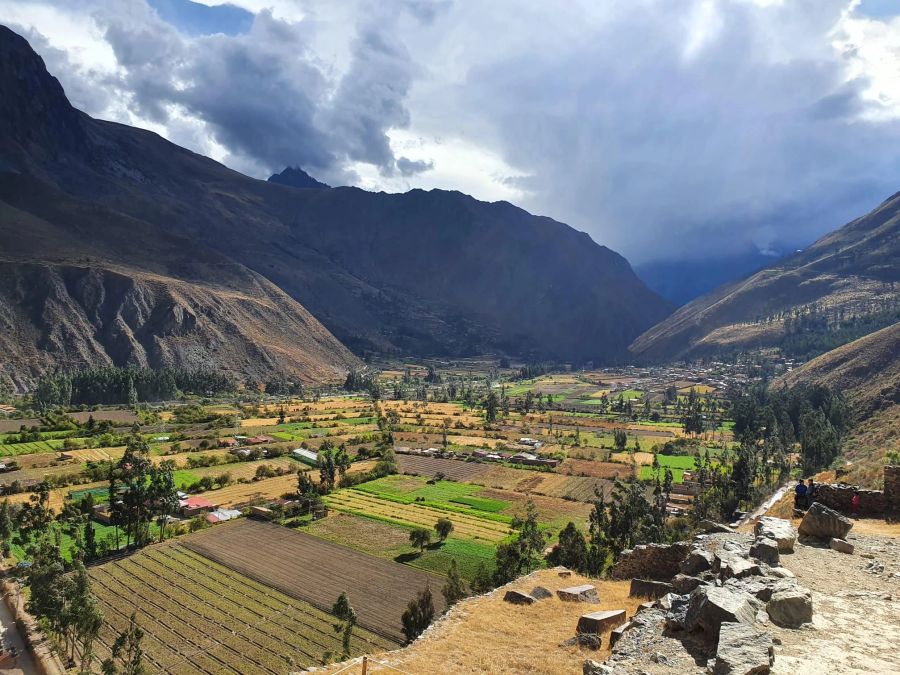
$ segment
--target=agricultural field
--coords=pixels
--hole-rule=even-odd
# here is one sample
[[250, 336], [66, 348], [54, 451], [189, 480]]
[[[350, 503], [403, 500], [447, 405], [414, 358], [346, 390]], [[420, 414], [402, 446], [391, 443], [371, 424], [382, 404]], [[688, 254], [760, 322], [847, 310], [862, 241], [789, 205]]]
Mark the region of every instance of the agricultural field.
[[[334, 617], [329, 613], [208, 559], [179, 544], [164, 544], [149, 547], [127, 558], [92, 567], [90, 575], [106, 621], [99, 638], [98, 657], [107, 658], [114, 636], [127, 625], [128, 618], [134, 610], [145, 635], [142, 645], [150, 672], [169, 673], [264, 673], [277, 674], [326, 663], [341, 651], [340, 638], [333, 629]], [[352, 655], [392, 648], [397, 642], [357, 627], [351, 641]]]
[[453, 535], [443, 542], [435, 542], [421, 551], [412, 547], [409, 541], [411, 526], [342, 512], [332, 511], [328, 516], [311, 522], [304, 528], [304, 532], [357, 550], [370, 555], [440, 574], [446, 574], [452, 561], [456, 560], [461, 577], [470, 580], [483, 562], [488, 570], [493, 570], [496, 549], [493, 544], [460, 538]]
[[431, 529], [439, 518], [448, 517], [454, 522], [454, 532], [457, 537], [494, 543], [504, 540], [511, 534], [511, 518], [485, 511], [475, 514], [475, 509], [448, 510], [449, 505], [433, 506], [415, 502], [409, 503], [400, 500], [396, 501], [355, 489], [347, 489], [338, 491], [326, 497], [326, 502], [331, 509], [400, 524]]
[[434, 591], [435, 608], [440, 612], [444, 607], [443, 598], [437, 590], [443, 582], [441, 577], [365, 554], [347, 547], [277, 525], [242, 518], [183, 538], [180, 543], [191, 550], [257, 582], [328, 612], [340, 593], [346, 592], [359, 618], [359, 625], [390, 641], [403, 642], [400, 617], [408, 602], [420, 590], [429, 585]]

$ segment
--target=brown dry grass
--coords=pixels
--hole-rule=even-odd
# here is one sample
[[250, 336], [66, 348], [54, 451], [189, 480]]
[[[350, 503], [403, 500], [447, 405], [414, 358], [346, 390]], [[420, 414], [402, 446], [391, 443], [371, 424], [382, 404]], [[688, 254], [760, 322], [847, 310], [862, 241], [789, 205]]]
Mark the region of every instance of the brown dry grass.
[[[368, 672], [389, 673], [390, 669], [377, 663], [384, 662], [407, 673], [541, 673], [549, 675], [569, 675], [580, 672], [585, 659], [603, 660], [609, 655], [608, 635], [603, 635], [603, 648], [595, 651], [560, 646], [561, 642], [574, 636], [578, 618], [584, 613], [609, 609], [624, 609], [630, 619], [643, 599], [628, 597], [629, 582], [597, 581], [574, 574], [568, 579], [561, 579], [555, 570], [539, 570], [487, 595], [472, 598], [457, 605], [416, 642], [404, 649], [375, 655], [369, 662]], [[537, 584], [552, 590], [590, 582], [599, 589], [601, 604], [564, 603], [555, 597], [527, 606], [510, 605], [501, 599], [509, 588], [528, 592]], [[361, 666], [357, 663], [342, 673], [361, 673]], [[348, 664], [335, 664], [325, 671], [335, 673]]]

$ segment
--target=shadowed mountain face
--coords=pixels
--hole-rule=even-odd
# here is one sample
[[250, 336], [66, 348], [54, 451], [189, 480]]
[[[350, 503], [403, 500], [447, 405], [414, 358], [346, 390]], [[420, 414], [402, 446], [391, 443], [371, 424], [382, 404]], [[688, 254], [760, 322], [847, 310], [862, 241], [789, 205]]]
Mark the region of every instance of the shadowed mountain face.
[[297, 188], [312, 189], [322, 189], [329, 188], [330, 186], [315, 179], [299, 167], [287, 167], [281, 173], [272, 175], [267, 179], [270, 182]]
[[[900, 305], [900, 193], [888, 199], [871, 212], [822, 238], [809, 247], [740, 281], [728, 284], [686, 305], [636, 339], [629, 349], [638, 360], [650, 362], [724, 354], [762, 347], [780, 347], [789, 354], [807, 355], [825, 351], [841, 343], [840, 336], [848, 335], [850, 339], [894, 322]], [[854, 327], [869, 327], [853, 335]], [[823, 344], [825, 349], [810, 349]]]
[[[457, 192], [415, 190], [405, 194], [370, 193], [354, 188], [310, 189], [251, 179], [145, 131], [90, 118], [70, 106], [61, 88], [22, 38], [3, 28], [0, 33], [0, 192], [6, 208], [45, 224], [47, 236], [20, 249], [36, 264], [125, 265], [200, 286], [222, 283], [217, 275], [228, 275], [229, 286], [241, 290], [240, 276], [305, 306], [334, 335], [357, 352], [461, 355], [494, 351], [550, 359], [614, 361], [623, 359], [633, 338], [667, 314], [670, 307], [638, 280], [625, 259], [564, 224], [534, 216], [507, 203], [483, 203]], [[6, 218], [0, 225], [0, 237], [14, 240], [21, 230]], [[258, 323], [253, 330], [264, 334], [266, 326]]]

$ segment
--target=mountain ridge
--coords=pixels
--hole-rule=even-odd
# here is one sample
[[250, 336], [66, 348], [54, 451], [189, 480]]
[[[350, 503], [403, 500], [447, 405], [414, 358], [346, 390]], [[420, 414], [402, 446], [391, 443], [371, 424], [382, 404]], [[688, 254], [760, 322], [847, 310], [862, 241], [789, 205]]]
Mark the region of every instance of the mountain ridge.
[[836, 325], [845, 320], [900, 306], [897, 284], [900, 279], [900, 195], [894, 195], [883, 202], [871, 212], [824, 236], [808, 247], [736, 282], [727, 284], [687, 304], [637, 338], [628, 349], [636, 359], [649, 362], [719, 355], [759, 348], [778, 347], [794, 332], [801, 332], [813, 322]]
[[[91, 118], [50, 94], [57, 90], [36, 54], [29, 65], [20, 53], [13, 67], [0, 67], [0, 92], [13, 94], [16, 101], [0, 108], [1, 119], [32, 96], [15, 88], [15, 83], [32, 82], [29, 89], [46, 87], [38, 98], [37, 129], [48, 128], [48, 133], [35, 133], [18, 123], [0, 135], [0, 157], [6, 172], [0, 174], [0, 191], [11, 206], [40, 215], [46, 207], [43, 192], [60, 192], [70, 205], [86, 203], [104, 214], [97, 222], [80, 222], [79, 231], [116, 260], [129, 246], [109, 241], [112, 220], [136, 220], [161, 238], [179, 236], [204, 253], [214, 252], [270, 281], [318, 318], [339, 340], [359, 354], [466, 355], [496, 351], [534, 359], [617, 362], [625, 358], [630, 340], [670, 311], [670, 306], [645, 286], [622, 257], [566, 225], [504, 203], [486, 204], [460, 193], [416, 190], [401, 194], [371, 193], [356, 188], [302, 189], [249, 178], [149, 132]], [[1, 186], [15, 175], [27, 177], [32, 193], [20, 194]], [[152, 241], [147, 257], [139, 263], [153, 267]], [[52, 245], [39, 254], [53, 257]], [[56, 119], [62, 119], [61, 131], [53, 130]]]

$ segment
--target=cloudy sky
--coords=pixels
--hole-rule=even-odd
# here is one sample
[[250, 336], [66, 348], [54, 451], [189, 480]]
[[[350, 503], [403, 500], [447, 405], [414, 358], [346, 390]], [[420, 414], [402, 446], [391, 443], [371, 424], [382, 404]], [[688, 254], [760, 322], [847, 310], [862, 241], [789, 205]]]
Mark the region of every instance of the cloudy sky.
[[797, 247], [863, 213], [900, 188], [900, 1], [887, 0], [230, 0], [0, 0], [0, 21], [25, 35], [59, 78], [74, 104], [92, 115], [148, 128], [245, 173], [263, 178], [287, 165], [300, 165], [323, 181], [396, 192], [415, 187], [457, 189], [487, 200], [505, 199], [583, 230], [636, 263]]

